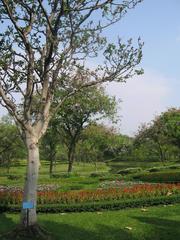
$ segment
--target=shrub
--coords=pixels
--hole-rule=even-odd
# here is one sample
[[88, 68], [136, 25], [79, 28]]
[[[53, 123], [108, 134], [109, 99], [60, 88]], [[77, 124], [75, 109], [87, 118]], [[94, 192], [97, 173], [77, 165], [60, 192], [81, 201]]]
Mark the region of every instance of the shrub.
[[53, 174], [52, 173], [51, 178], [53, 178], [57, 179], [63, 177], [59, 174]]
[[105, 173], [99, 172], [94, 172], [90, 174], [90, 177], [104, 177], [105, 175]]
[[116, 180], [121, 179], [122, 175], [120, 174], [114, 175], [116, 174], [110, 175], [112, 174], [108, 175], [103, 176], [105, 177], [101, 177], [100, 176], [99, 181], [112, 181]]
[[144, 207], [157, 205], [164, 204], [180, 203], [180, 195], [177, 195], [173, 196], [168, 196], [170, 197], [164, 196], [150, 198], [136, 199], [112, 201], [104, 201], [91, 203], [75, 204], [71, 204], [49, 205], [39, 206], [37, 210], [39, 211], [37, 212], [47, 212], [45, 213], [51, 212], [55, 213], [60, 212], [90, 212], [106, 210], [118, 210], [128, 208]]
[[152, 172], [157, 172], [165, 170], [176, 169], [180, 169], [180, 165], [176, 164], [178, 165], [164, 166], [159, 167], [155, 167], [148, 169], [147, 170], [147, 171]]
[[124, 175], [136, 173], [142, 171], [142, 168], [125, 168], [127, 169], [123, 169], [119, 171], [118, 170], [118, 174], [120, 174]]
[[6, 177], [10, 180], [17, 180], [21, 179], [21, 176], [13, 175], [9, 175]]
[[[71, 212], [85, 212], [90, 211], [88, 212], [107, 210], [118, 210], [128, 208], [144, 207], [157, 205], [164, 204], [180, 203], [180, 195], [174, 195], [172, 196], [162, 196], [150, 198], [134, 199], [127, 200], [109, 201], [104, 201], [91, 203], [63, 204], [48, 204], [38, 205], [37, 207], [37, 212], [48, 213]], [[20, 210], [20, 205], [10, 205], [0, 204], [0, 212], [19, 212]]]
[[169, 169], [180, 169], [180, 165], [171, 165], [173, 166], [169, 166]]
[[153, 172], [158, 172], [165, 169], [164, 167], [154, 167], [149, 169], [146, 171]]
[[148, 173], [137, 175], [132, 178], [137, 179], [138, 179], [138, 180], [146, 182], [161, 183], [179, 183], [180, 181], [180, 172], [156, 172], [152, 173]]
[[81, 185], [74, 185], [70, 187], [70, 190], [78, 190], [82, 189], [83, 186]]

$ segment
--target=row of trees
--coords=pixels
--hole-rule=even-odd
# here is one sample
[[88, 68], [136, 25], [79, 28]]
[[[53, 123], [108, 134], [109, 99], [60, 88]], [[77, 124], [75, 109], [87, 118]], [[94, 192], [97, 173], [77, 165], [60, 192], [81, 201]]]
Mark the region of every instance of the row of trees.
[[[66, 101], [60, 111], [58, 111], [51, 121], [47, 130], [40, 143], [41, 154], [43, 159], [49, 160], [50, 164], [50, 175], [52, 175], [54, 164], [58, 158], [62, 158], [68, 162], [68, 172], [71, 172], [75, 158], [82, 161], [102, 161], [105, 157], [107, 155], [114, 151], [114, 149], [118, 147], [118, 135], [113, 128], [108, 128], [97, 123], [103, 119], [107, 119], [114, 123], [118, 122], [117, 111], [117, 104], [114, 97], [111, 97], [107, 95], [102, 87], [94, 86], [80, 92], [68, 99]], [[0, 137], [1, 143], [1, 165], [6, 166], [9, 172], [10, 166], [18, 159], [26, 157], [25, 148], [15, 125], [10, 117], [4, 117], [1, 121], [1, 133]], [[37, 106], [39, 101], [37, 97], [34, 101], [34, 105]], [[35, 107], [32, 111], [36, 111]], [[58, 95], [62, 94], [60, 91]]]
[[[112, 160], [119, 156], [120, 152], [125, 150], [125, 146], [129, 144], [130, 138], [126, 136], [120, 134], [112, 127], [108, 127], [102, 124], [99, 124], [95, 122], [91, 122], [84, 128], [83, 128], [77, 141], [73, 157], [73, 162], [69, 162], [69, 149], [65, 142], [69, 140], [65, 138], [66, 137], [61, 135], [62, 129], [58, 128], [60, 132], [56, 131], [54, 135], [52, 130], [48, 128], [48, 135], [49, 136], [45, 135], [41, 142], [40, 147], [40, 154], [42, 159], [49, 161], [49, 173], [51, 177], [54, 169], [57, 163], [63, 162], [67, 162], [67, 170], [69, 173], [69, 164], [72, 168], [74, 161], [84, 163], [88, 162], [94, 164], [96, 168], [97, 162], [103, 162], [107, 160]], [[7, 168], [8, 173], [10, 171], [10, 167], [20, 165], [22, 159], [26, 158], [26, 153], [24, 145], [22, 141], [15, 125], [10, 122], [5, 122], [1, 120], [0, 129], [0, 149], [1, 151], [0, 166]], [[56, 141], [54, 140], [54, 136], [56, 136]]]
[[[163, 165], [168, 161], [175, 160], [179, 160], [180, 156], [180, 109], [172, 108], [158, 116], [150, 123], [141, 125], [135, 137], [131, 138], [121, 134], [114, 127], [107, 127], [97, 122], [101, 119], [108, 118], [113, 121], [117, 120], [115, 99], [107, 96], [102, 88], [93, 88], [89, 91], [89, 99], [80, 93], [73, 99], [69, 100], [61, 112], [54, 117], [50, 124], [47, 132], [43, 138], [40, 145], [41, 158], [49, 161], [49, 169], [50, 177], [53, 173], [53, 169], [57, 161], [63, 161], [68, 163], [67, 171], [71, 173], [74, 161], [81, 162], [91, 162], [96, 165], [97, 161], [113, 160], [118, 161], [161, 161]], [[5, 117], [1, 120], [0, 127], [0, 164], [6, 167], [8, 171], [12, 164], [16, 164], [18, 159], [26, 158], [26, 153], [25, 148], [16, 127], [9, 117]], [[96, 101], [90, 100], [96, 94]]]
[[82, 91], [73, 96], [66, 101], [60, 111], [58, 111], [50, 123], [46, 133], [42, 140], [43, 149], [47, 156], [50, 161], [50, 174], [52, 174], [53, 166], [54, 161], [55, 163], [57, 149], [60, 142], [66, 146], [68, 159], [68, 172], [71, 172], [73, 164], [75, 157], [76, 148], [77, 144], [81, 139], [83, 130], [89, 126], [92, 122], [96, 122], [106, 118], [113, 122], [117, 120], [116, 107], [116, 102], [114, 97], [110, 97], [106, 95], [103, 88], [95, 86], [97, 87], [90, 87], [88, 90]]

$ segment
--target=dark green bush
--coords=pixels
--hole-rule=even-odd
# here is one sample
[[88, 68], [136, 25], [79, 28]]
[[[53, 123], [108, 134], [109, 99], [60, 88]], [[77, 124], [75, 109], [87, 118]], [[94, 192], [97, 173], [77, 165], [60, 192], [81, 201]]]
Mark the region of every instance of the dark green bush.
[[90, 174], [90, 177], [103, 177], [107, 174], [100, 172], [94, 172]]
[[118, 174], [125, 175], [130, 174], [137, 173], [143, 170], [141, 169], [143, 168], [125, 168], [127, 169], [123, 169], [117, 172]]
[[158, 172], [162, 170], [164, 170], [164, 168], [158, 167], [154, 167], [147, 170], [150, 172]]
[[132, 178], [137, 179], [138, 179], [138, 180], [146, 182], [161, 183], [176, 183], [180, 182], [180, 173], [179, 171], [177, 172], [160, 172], [148, 173], [136, 175]]
[[108, 176], [99, 178], [100, 183], [101, 182], [104, 181], [108, 181], [121, 180], [122, 178], [122, 177], [119, 173], [118, 176], [114, 175], [115, 176]]
[[15, 175], [7, 175], [7, 178], [10, 180], [17, 180], [21, 179], [21, 176]]
[[180, 165], [171, 165], [173, 166], [169, 166], [169, 169], [180, 169]]
[[179, 169], [180, 169], [180, 165], [176, 164], [178, 165], [164, 166], [159, 167], [155, 167], [148, 169], [147, 170], [147, 171], [152, 172], [159, 172], [164, 170]]
[[60, 178], [63, 177], [59, 174], [52, 174], [51, 177], [57, 179], [58, 178]]
[[72, 187], [71, 185], [69, 189], [72, 190], [79, 190], [83, 189], [83, 185], [73, 185]]

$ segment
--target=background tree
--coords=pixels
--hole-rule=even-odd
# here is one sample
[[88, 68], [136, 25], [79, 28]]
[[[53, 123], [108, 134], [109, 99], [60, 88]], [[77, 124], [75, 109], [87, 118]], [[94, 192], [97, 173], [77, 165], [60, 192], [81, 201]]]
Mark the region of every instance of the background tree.
[[[135, 7], [141, 0], [118, 1], [114, 0], [95, 0], [91, 1], [87, 0], [83, 1], [65, 0], [60, 1], [54, 0], [28, 0], [24, 1], [0, 0], [0, 18], [1, 22], [0, 37], [0, 102], [14, 118], [26, 145], [28, 154], [27, 175], [24, 190], [23, 201], [30, 201], [34, 203], [34, 208], [29, 210], [29, 225], [36, 229], [37, 218], [36, 213], [37, 185], [38, 173], [40, 165], [39, 156], [39, 141], [47, 129], [50, 119], [67, 98], [83, 88], [105, 82], [114, 80], [120, 82], [124, 81], [136, 74], [142, 73], [135, 68], [140, 62], [142, 55], [142, 44], [138, 40], [138, 48], [133, 48], [131, 39], [125, 44], [119, 39], [117, 44], [107, 43], [106, 38], [102, 34], [102, 30], [118, 21], [124, 16], [128, 9]], [[91, 69], [87, 68], [88, 58], [102, 57], [103, 64]], [[63, 89], [67, 91], [58, 102], [54, 101], [55, 92], [60, 89]], [[37, 92], [39, 96], [39, 102], [37, 111], [32, 115], [33, 102], [33, 98], [37, 96]], [[25, 210], [22, 210], [22, 226], [27, 226], [27, 215]], [[73, 87], [74, 82], [78, 83]]]
[[[97, 121], [104, 118], [115, 121], [116, 115], [116, 102], [114, 97], [110, 97], [105, 93], [103, 88], [97, 87], [90, 87], [89, 89], [83, 90], [70, 98], [65, 102], [63, 106], [60, 110], [55, 116], [52, 120], [49, 126], [47, 133], [44, 138], [47, 143], [47, 138], [54, 143], [49, 146], [50, 152], [53, 153], [55, 148], [58, 143], [57, 139], [60, 139], [60, 135], [62, 139], [68, 150], [68, 172], [70, 173], [72, 170], [73, 164], [75, 157], [76, 146], [81, 136], [82, 131], [86, 127], [93, 121]], [[51, 164], [55, 160], [51, 158]], [[50, 140], [50, 137], [55, 139], [57, 140]]]
[[59, 128], [58, 123], [55, 119], [52, 119], [47, 130], [45, 135], [43, 137], [41, 143], [41, 151], [42, 157], [43, 155], [46, 161], [47, 159], [50, 163], [49, 167], [49, 171], [50, 177], [52, 176], [53, 172], [53, 167], [56, 160], [57, 149], [58, 145], [62, 142], [61, 136], [59, 132]]
[[180, 121], [180, 111], [177, 109], [170, 109], [167, 111], [162, 113], [154, 119], [151, 123], [142, 125], [137, 135], [136, 136], [134, 144], [137, 146], [140, 145], [142, 149], [142, 144], [147, 150], [148, 148], [149, 156], [153, 157], [154, 153], [155, 153], [163, 164], [165, 163], [165, 160], [168, 160], [177, 155], [177, 151], [179, 147], [180, 127], [179, 123]]
[[111, 127], [104, 126], [103, 124], [98, 124], [94, 122], [93, 122], [83, 130], [82, 136], [77, 147], [76, 157], [79, 161], [86, 162], [93, 162], [96, 166], [96, 162], [115, 161], [120, 158], [120, 155], [123, 151], [127, 143], [127, 137], [119, 134], [115, 128]]
[[180, 109], [178, 108], [171, 108], [167, 111], [163, 113], [159, 116], [159, 121], [161, 121], [164, 125], [163, 131], [165, 136], [168, 138], [171, 143], [175, 145], [180, 149]]
[[13, 124], [12, 119], [7, 116], [5, 116], [1, 118], [0, 125], [0, 165], [6, 168], [7, 168], [8, 174], [10, 169], [10, 168], [15, 161], [19, 161], [18, 160], [26, 157], [25, 148], [19, 133], [17, 127]]
[[167, 148], [168, 144], [168, 139], [164, 136], [163, 131], [163, 125], [156, 118], [153, 122], [152, 124], [146, 125], [145, 124], [140, 127], [137, 137], [136, 135], [136, 143], [134, 144], [141, 143], [146, 144], [148, 143], [151, 148], [152, 149], [156, 149], [156, 151], [160, 160], [163, 164], [165, 164]]

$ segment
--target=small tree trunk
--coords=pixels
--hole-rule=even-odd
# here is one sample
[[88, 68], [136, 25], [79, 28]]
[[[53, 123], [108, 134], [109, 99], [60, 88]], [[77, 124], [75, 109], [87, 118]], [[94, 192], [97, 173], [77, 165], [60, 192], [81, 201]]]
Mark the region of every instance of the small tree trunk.
[[39, 159], [39, 153], [38, 138], [28, 134], [26, 134], [26, 143], [28, 154], [28, 160], [26, 176], [24, 190], [23, 201], [26, 202], [31, 202], [35, 205], [33, 209], [29, 209], [29, 216], [27, 216], [27, 210], [23, 209], [22, 208], [21, 217], [21, 223], [24, 227], [28, 226], [32, 226], [36, 224], [37, 222], [36, 210], [37, 200], [37, 185], [39, 168], [40, 164]]
[[161, 146], [159, 142], [158, 143], [159, 151], [160, 155], [160, 159], [163, 165], [165, 165], [165, 159], [163, 151]]
[[52, 177], [53, 169], [53, 159], [51, 157], [50, 161], [49, 172], [50, 177]]
[[68, 173], [71, 173], [72, 172], [73, 162], [74, 164], [75, 152], [75, 146], [76, 145], [72, 144], [69, 149], [68, 156]]
[[50, 154], [50, 160], [49, 173], [50, 177], [52, 177], [54, 166], [55, 161], [56, 157], [56, 152], [54, 152]]

